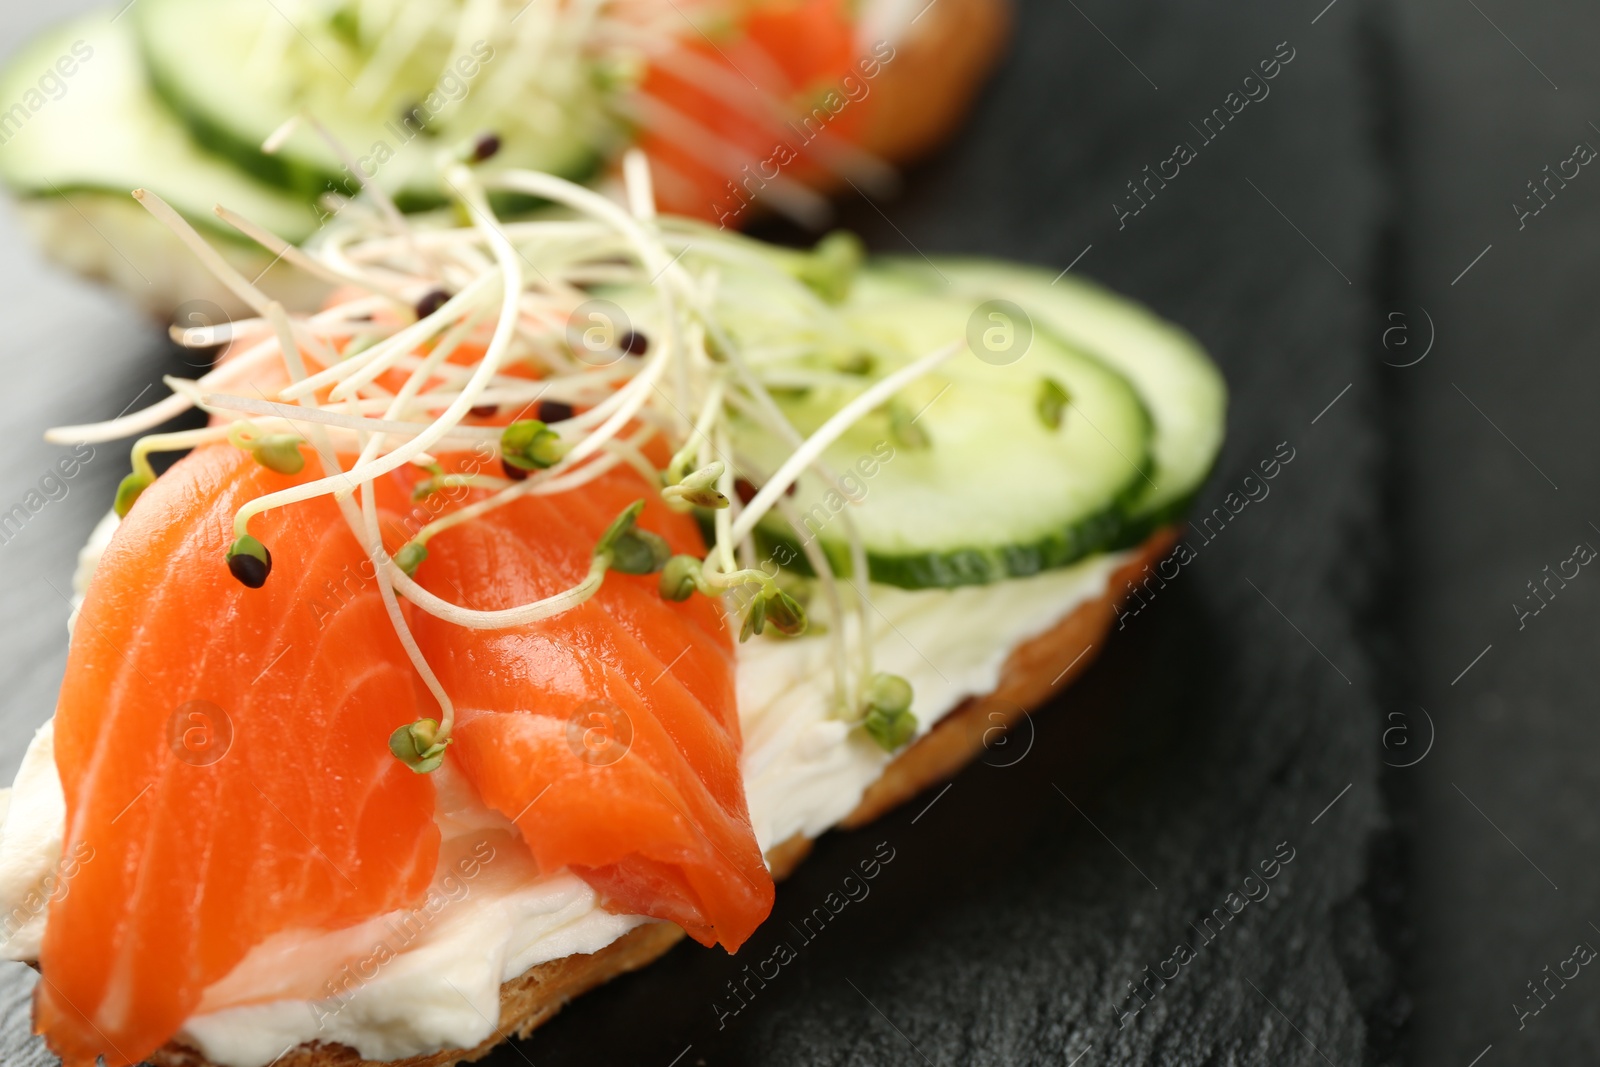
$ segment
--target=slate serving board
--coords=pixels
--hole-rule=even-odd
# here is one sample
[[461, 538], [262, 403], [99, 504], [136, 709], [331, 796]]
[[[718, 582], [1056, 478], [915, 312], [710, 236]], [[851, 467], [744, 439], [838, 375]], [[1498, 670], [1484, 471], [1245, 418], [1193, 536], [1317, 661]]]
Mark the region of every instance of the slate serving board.
[[[1198, 505], [1213, 521], [1186, 534], [1185, 564], [1126, 621], [1085, 679], [952, 783], [863, 831], [829, 835], [780, 893], [774, 917], [737, 959], [685, 945], [651, 968], [581, 999], [524, 1045], [500, 1050], [489, 1063], [932, 1063], [1385, 1064], [1399, 1062], [1406, 1006], [1391, 953], [1394, 866], [1379, 774], [1386, 630], [1369, 624], [1392, 564], [1384, 543], [1384, 431], [1392, 415], [1371, 341], [1389, 292], [1394, 178], [1382, 105], [1391, 32], [1384, 8], [1357, 0], [1308, 5], [1025, 0], [1012, 56], [962, 136], [889, 202], [845, 201], [841, 218], [884, 252], [990, 253], [1082, 271], [1144, 301], [1197, 334], [1222, 365], [1232, 392], [1228, 445]], [[117, 411], [177, 357], [128, 313], [43, 271], [12, 234], [2, 260], [20, 333], [0, 353], [29, 404], [8, 422], [0, 495], [18, 498], [60, 450], [38, 444], [44, 425]], [[65, 644], [61, 623], [73, 552], [109, 498], [124, 459], [108, 448], [12, 543], [0, 547], [7, 774], [51, 704]], [[5, 1019], [0, 1055], [8, 1064], [50, 1062], [26, 1034], [26, 971], [0, 971]], [[799, 926], [864, 860], [891, 854], [869, 891], [808, 939]], [[727, 987], [785, 941], [793, 952], [774, 978], [735, 1001]], [[1172, 168], [1179, 142], [1190, 147], [1175, 176], [1137, 200], [1126, 184]]]
[[[1600, 184], [1593, 165], [1561, 167], [1580, 143], [1600, 150], [1600, 73], [1592, 58], [1600, 11], [1583, 4], [1515, 5], [1416, 0], [1401, 9], [1401, 210], [1406, 236], [1404, 310], [1417, 319], [1425, 308], [1437, 328], [1435, 349], [1423, 363], [1395, 372], [1401, 411], [1394, 453], [1403, 460], [1403, 622], [1410, 663], [1397, 707], [1426, 709], [1437, 722], [1438, 745], [1408, 785], [1414, 818], [1411, 880], [1417, 938], [1407, 981], [1417, 992], [1415, 1061], [1423, 1066], [1593, 1063], [1600, 1044], [1600, 984], [1588, 966], [1569, 985], [1541, 985], [1545, 1007], [1527, 989], [1559, 968], [1580, 941], [1600, 947], [1599, 778], [1600, 721], [1595, 714], [1595, 634], [1600, 628], [1600, 586], [1591, 567], [1563, 567], [1580, 542], [1600, 548], [1600, 485], [1595, 412], [1600, 390], [1594, 287]], [[1527, 184], [1559, 175], [1535, 195]]]

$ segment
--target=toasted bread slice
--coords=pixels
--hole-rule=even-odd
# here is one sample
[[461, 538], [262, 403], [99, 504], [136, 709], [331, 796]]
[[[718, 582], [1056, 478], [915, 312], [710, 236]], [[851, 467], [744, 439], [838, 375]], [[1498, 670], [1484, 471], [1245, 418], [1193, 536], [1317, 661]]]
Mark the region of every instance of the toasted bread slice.
[[[1004, 666], [999, 684], [992, 692], [966, 701], [892, 761], [841, 825], [847, 829], [865, 825], [935, 783], [951, 776], [980, 753], [992, 731], [1012, 724], [1076, 678], [1091, 662], [1112, 625], [1122, 589], [1144, 568], [1165, 556], [1177, 537], [1175, 528], [1157, 532], [1108, 580], [1106, 592], [1064, 616], [1053, 628], [1014, 648]], [[685, 935], [671, 923], [652, 923], [637, 928], [596, 953], [571, 956], [543, 963], [502, 985], [498, 1033], [474, 1048], [446, 1050], [396, 1061], [365, 1061], [352, 1047], [314, 1042], [291, 1050], [275, 1061], [274, 1067], [441, 1067], [481, 1059], [510, 1036], [525, 1037], [556, 1014], [569, 1000], [617, 976], [640, 968], [662, 955]], [[810, 852], [812, 840], [798, 835], [770, 849], [767, 858], [776, 879], [787, 877]], [[150, 1057], [156, 1067], [216, 1067], [198, 1052], [174, 1042]]]

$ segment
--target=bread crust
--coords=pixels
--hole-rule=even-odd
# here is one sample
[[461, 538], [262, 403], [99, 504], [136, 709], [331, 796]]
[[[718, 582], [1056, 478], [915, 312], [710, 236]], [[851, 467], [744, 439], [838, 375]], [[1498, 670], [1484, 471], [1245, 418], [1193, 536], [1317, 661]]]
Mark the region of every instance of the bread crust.
[[[1090, 665], [1111, 627], [1123, 588], [1147, 565], [1152, 565], [1170, 551], [1179, 531], [1170, 527], [1154, 534], [1109, 578], [1105, 593], [1068, 613], [1054, 627], [1014, 648], [1002, 669], [1000, 682], [992, 692], [968, 699], [891, 762], [840, 826], [853, 829], [872, 821], [937, 782], [950, 777], [988, 747], [988, 738], [1014, 723], [1072, 681]], [[500, 1019], [496, 1034], [474, 1048], [447, 1050], [395, 1061], [368, 1061], [346, 1045], [312, 1043], [295, 1048], [278, 1059], [272, 1067], [441, 1067], [481, 1059], [510, 1036], [525, 1038], [573, 998], [613, 978], [651, 963], [684, 937], [683, 931], [670, 923], [650, 923], [637, 928], [595, 953], [568, 956], [541, 964], [502, 985]], [[813, 841], [799, 834], [767, 851], [767, 860], [776, 880], [786, 878], [810, 852]], [[173, 1042], [149, 1058], [156, 1067], [218, 1067], [197, 1051]]]

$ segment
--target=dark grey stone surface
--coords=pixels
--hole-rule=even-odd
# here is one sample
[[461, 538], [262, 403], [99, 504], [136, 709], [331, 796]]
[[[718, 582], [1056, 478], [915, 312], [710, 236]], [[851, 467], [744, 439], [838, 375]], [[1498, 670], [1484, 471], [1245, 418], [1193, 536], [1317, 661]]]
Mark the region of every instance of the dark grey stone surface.
[[1579, 141], [1600, 149], [1600, 79], [1592, 53], [1600, 16], [1582, 4], [1514, 5], [1413, 2], [1404, 8], [1404, 207], [1410, 304], [1429, 310], [1439, 332], [1434, 354], [1401, 378], [1404, 418], [1396, 448], [1406, 485], [1404, 597], [1407, 644], [1413, 651], [1404, 697], [1428, 709], [1439, 726], [1437, 750], [1417, 768], [1412, 897], [1418, 935], [1408, 984], [1417, 992], [1416, 1061], [1426, 1067], [1466, 1064], [1492, 1044], [1480, 1067], [1512, 1063], [1592, 1064], [1600, 1047], [1600, 979], [1587, 968], [1564, 989], [1552, 982], [1547, 1006], [1520, 1022], [1516, 1008], [1539, 1008], [1526, 983], [1545, 979], [1584, 940], [1600, 948], [1600, 868], [1597, 864], [1600, 726], [1595, 714], [1595, 635], [1600, 625], [1600, 585], [1587, 566], [1567, 585], [1556, 579], [1540, 612], [1521, 621], [1513, 605], [1540, 607], [1527, 586], [1560, 567], [1580, 541], [1600, 547], [1600, 465], [1595, 407], [1600, 387], [1593, 280], [1599, 263], [1600, 176], [1590, 164], [1565, 186], [1551, 182], [1548, 206], [1522, 223], [1511, 205], [1538, 206], [1526, 184], [1556, 170]]
[[[1521, 1028], [1512, 1004], [1594, 930], [1600, 793], [1591, 665], [1600, 595], [1586, 569], [1522, 628], [1511, 604], [1585, 540], [1600, 547], [1592, 281], [1600, 197], [1588, 168], [1522, 229], [1508, 204], [1583, 139], [1598, 147], [1593, 12], [1576, 6], [1423, 0], [1278, 4], [1025, 0], [1014, 54], [961, 139], [914, 174], [896, 201], [844, 204], [844, 219], [883, 252], [987, 252], [1084, 271], [1148, 303], [1198, 334], [1223, 365], [1233, 393], [1228, 446], [1200, 504], [1208, 512], [1286, 441], [1296, 458], [1212, 540], [1192, 532], [1197, 557], [1120, 632], [1082, 683], [949, 787], [861, 832], [830, 835], [780, 893], [775, 917], [736, 959], [691, 947], [587, 997], [498, 1063], [681, 1063], [1426, 1064], [1593, 1063], [1600, 1022], [1587, 972]], [[17, 399], [5, 420], [0, 505], [19, 499], [61, 451], [38, 441], [43, 426], [118, 411], [171, 360], [155, 332], [113, 302], [42, 267], [6, 222], [0, 272], [7, 325], [0, 351]], [[0, 553], [3, 713], [0, 774], [13, 770], [28, 731], [48, 714], [64, 654], [63, 601], [76, 548], [107, 500], [125, 461], [107, 448]], [[1191, 928], [1283, 841], [1295, 858], [1211, 945]], [[793, 928], [883, 841], [895, 854], [871, 888], [809, 942]], [[1295, 57], [1211, 144], [1191, 130], [1285, 40]], [[26, 971], [0, 970], [0, 1062], [48, 1063], [26, 1036]], [[1195, 160], [1120, 228], [1113, 205], [1181, 140], [1198, 149]], [[1184, 940], [1200, 951], [1125, 1029], [1128, 987]], [[783, 942], [796, 953], [736, 1016], [727, 987]]]

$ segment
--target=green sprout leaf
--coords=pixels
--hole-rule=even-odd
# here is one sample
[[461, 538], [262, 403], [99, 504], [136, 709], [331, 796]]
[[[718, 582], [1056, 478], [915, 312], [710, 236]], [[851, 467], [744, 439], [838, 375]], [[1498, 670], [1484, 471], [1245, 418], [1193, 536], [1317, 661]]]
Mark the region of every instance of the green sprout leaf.
[[872, 675], [867, 688], [867, 701], [870, 707], [896, 712], [909, 710], [913, 697], [913, 690], [909, 682], [903, 677], [885, 672], [879, 672]]
[[915, 733], [918, 723], [910, 709], [913, 693], [910, 683], [902, 677], [880, 671], [871, 678], [866, 692], [867, 710], [861, 726], [885, 751], [893, 752], [909, 741]]
[[295, 434], [269, 434], [256, 439], [249, 449], [257, 462], [263, 466], [278, 473], [289, 475], [300, 473], [305, 467], [305, 458], [300, 449], [303, 439]]
[[125, 518], [140, 495], [153, 483], [153, 479], [135, 470], [125, 476], [119, 484], [114, 501], [114, 510], [119, 518]]
[[807, 627], [807, 615], [803, 606], [792, 596], [780, 589], [774, 588], [766, 607], [766, 621], [782, 634], [792, 637], [802, 635]]
[[758, 595], [753, 598], [744, 618], [739, 639], [741, 643], [748, 641], [751, 636], [763, 634], [765, 626], [767, 609], [767, 601], [764, 596]]
[[548, 428], [544, 422], [535, 419], [513, 421], [502, 433], [500, 443], [503, 458], [506, 463], [520, 470], [529, 471], [550, 468], [566, 455], [567, 447], [558, 434]]
[[916, 732], [917, 720], [909, 711], [894, 713], [871, 709], [862, 724], [865, 731], [887, 752], [894, 752], [908, 742]]
[[448, 738], [441, 742], [437, 739], [439, 723], [431, 718], [425, 718], [398, 728], [389, 737], [389, 747], [392, 754], [416, 773], [425, 774], [436, 770], [442, 763], [445, 750], [450, 742]]
[[898, 445], [912, 450], [925, 449], [931, 445], [931, 439], [924, 428], [917, 423], [917, 414], [912, 412], [906, 405], [897, 399], [889, 402], [887, 406], [890, 434]]
[[662, 569], [659, 588], [663, 598], [670, 601], [679, 602], [687, 600], [698, 587], [703, 565], [701, 559], [688, 555], [677, 555], [670, 558]]
[[825, 301], [834, 304], [842, 303], [849, 295], [858, 272], [865, 258], [865, 249], [860, 239], [852, 233], [841, 230], [828, 234], [815, 247], [812, 253], [803, 260], [797, 271], [799, 279]]
[[394, 557], [396, 563], [408, 577], [413, 577], [417, 569], [428, 557], [428, 551], [427, 546], [415, 540], [404, 545]]
[[1070, 393], [1063, 387], [1052, 379], [1042, 379], [1036, 403], [1036, 412], [1043, 423], [1049, 430], [1059, 430], [1063, 424], [1067, 407], [1072, 403]]
[[834, 360], [834, 368], [841, 373], [856, 376], [867, 376], [872, 374], [876, 367], [876, 360], [871, 353], [860, 351], [855, 351]]
[[672, 555], [671, 548], [664, 538], [650, 531], [632, 528], [619, 535], [612, 547], [611, 568], [625, 574], [639, 575], [652, 574], [662, 570]]
[[597, 543], [594, 553], [599, 554], [611, 551], [615, 543], [625, 530], [632, 529], [644, 506], [643, 499], [635, 501], [623, 510], [615, 520], [610, 524]]
[[670, 485], [663, 489], [662, 496], [670, 504], [680, 504], [716, 510], [730, 506], [728, 498], [716, 486], [725, 473], [725, 464], [718, 459], [701, 469], [687, 474], [677, 485]]
[[640, 575], [661, 571], [673, 554], [665, 539], [652, 532], [638, 529], [635, 523], [644, 506], [644, 500], [637, 500], [624, 509], [602, 535], [596, 545], [594, 555], [609, 555], [609, 567], [621, 573]]

